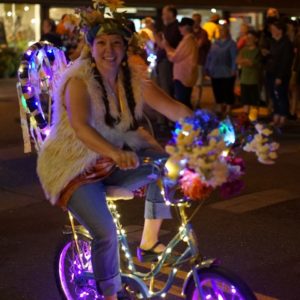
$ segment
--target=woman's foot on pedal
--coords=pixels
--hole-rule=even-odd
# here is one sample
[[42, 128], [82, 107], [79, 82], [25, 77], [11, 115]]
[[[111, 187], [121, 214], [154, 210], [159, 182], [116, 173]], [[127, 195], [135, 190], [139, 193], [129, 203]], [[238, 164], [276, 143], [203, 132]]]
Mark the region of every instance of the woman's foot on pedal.
[[[163, 254], [166, 248], [163, 243], [159, 241], [154, 244], [152, 248], [145, 250], [140, 247], [137, 248], [137, 256], [140, 262], [145, 262], [143, 263], [150, 262], [157, 262], [159, 257], [159, 256]], [[177, 261], [181, 254], [176, 251], [172, 251], [166, 258], [164, 262], [164, 266], [170, 265]]]
[[137, 256], [140, 262], [154, 262], [158, 260], [159, 254], [160, 256], [163, 252], [165, 248], [165, 246], [159, 241], [157, 241], [151, 248], [147, 249], [147, 250], [140, 247], [137, 248]]

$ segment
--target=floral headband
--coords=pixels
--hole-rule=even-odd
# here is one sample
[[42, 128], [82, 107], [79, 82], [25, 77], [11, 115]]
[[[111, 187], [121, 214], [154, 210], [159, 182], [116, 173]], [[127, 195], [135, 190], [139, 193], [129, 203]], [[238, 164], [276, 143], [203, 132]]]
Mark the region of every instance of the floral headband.
[[[81, 19], [80, 26], [82, 30], [85, 34], [87, 42], [91, 45], [97, 35], [104, 34], [116, 34], [121, 35], [128, 43], [132, 40], [134, 36], [128, 25], [129, 21], [126, 17], [124, 12], [120, 13], [116, 9], [122, 7], [124, 2], [120, 0], [93, 0], [93, 6], [88, 8], [80, 8], [76, 9], [76, 13], [79, 14]], [[109, 7], [110, 13], [107, 13], [108, 17], [105, 17], [105, 9]]]

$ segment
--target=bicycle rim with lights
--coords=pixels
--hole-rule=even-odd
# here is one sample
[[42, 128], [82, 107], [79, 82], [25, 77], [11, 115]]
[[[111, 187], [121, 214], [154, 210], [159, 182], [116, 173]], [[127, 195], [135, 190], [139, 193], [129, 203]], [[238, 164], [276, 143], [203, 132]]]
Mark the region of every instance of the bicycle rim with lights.
[[70, 236], [64, 239], [63, 242], [58, 249], [54, 264], [56, 282], [63, 299], [72, 300], [80, 299], [87, 300], [102, 299], [101, 295], [98, 294], [95, 281], [94, 279], [86, 275], [86, 273], [93, 274], [91, 259], [91, 240], [90, 240], [83, 236], [78, 235], [77, 244], [78, 242], [78, 250], [74, 239]]
[[244, 281], [230, 271], [218, 266], [213, 266], [197, 270], [200, 287], [200, 293], [195, 284], [195, 280], [190, 280], [186, 288], [186, 299], [189, 300], [257, 300], [254, 294]]

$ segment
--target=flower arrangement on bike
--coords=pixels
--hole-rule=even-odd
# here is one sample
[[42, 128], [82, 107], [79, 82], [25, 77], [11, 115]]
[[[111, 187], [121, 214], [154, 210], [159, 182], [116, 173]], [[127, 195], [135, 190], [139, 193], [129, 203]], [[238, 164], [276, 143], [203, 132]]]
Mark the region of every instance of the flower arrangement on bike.
[[185, 196], [193, 200], [202, 200], [208, 197], [212, 191], [218, 188], [220, 189], [220, 193], [223, 198], [229, 198], [239, 193], [243, 187], [243, 183], [240, 178], [244, 175], [245, 167], [242, 157], [236, 156], [241, 148], [248, 152], [255, 152], [260, 162], [266, 164], [273, 164], [277, 156], [276, 151], [280, 145], [271, 139], [272, 131], [262, 124], [258, 123], [254, 125], [249, 122], [239, 122], [239, 119], [232, 124], [229, 118], [222, 121], [218, 120], [215, 115], [207, 111], [200, 110], [195, 112], [194, 116], [186, 118], [177, 123], [172, 139], [166, 147], [166, 150], [170, 156], [166, 165], [169, 172], [169, 178], [174, 181], [179, 180], [183, 192]]

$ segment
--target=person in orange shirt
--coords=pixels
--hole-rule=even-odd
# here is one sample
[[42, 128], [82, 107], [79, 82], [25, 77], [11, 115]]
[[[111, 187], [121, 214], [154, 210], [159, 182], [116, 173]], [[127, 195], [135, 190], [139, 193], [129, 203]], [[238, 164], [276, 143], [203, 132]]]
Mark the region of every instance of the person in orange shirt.
[[191, 101], [191, 97], [192, 89], [195, 84], [197, 80], [198, 72], [198, 47], [193, 31], [194, 21], [190, 18], [183, 18], [179, 24], [179, 30], [183, 37], [181, 41], [176, 49], [172, 48], [165, 40], [164, 45], [168, 58], [174, 64], [173, 69], [174, 91], [174, 96], [176, 100], [178, 100], [187, 106], [192, 108]]

